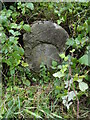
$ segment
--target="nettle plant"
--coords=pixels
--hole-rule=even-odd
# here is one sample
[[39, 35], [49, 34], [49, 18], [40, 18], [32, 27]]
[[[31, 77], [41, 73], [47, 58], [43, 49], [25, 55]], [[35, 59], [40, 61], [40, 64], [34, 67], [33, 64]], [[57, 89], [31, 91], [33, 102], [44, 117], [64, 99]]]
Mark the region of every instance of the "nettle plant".
[[[23, 61], [24, 50], [20, 44], [19, 43], [19, 38], [21, 34], [21, 31], [24, 30], [28, 32], [32, 31], [31, 30], [30, 25], [28, 23], [24, 23], [23, 19], [22, 18], [28, 11], [32, 11], [34, 9], [34, 5], [31, 3], [23, 3], [19, 2], [21, 3], [16, 3], [15, 2], [13, 6], [10, 6], [9, 9], [4, 8], [1, 12], [0, 10], [0, 40], [1, 46], [2, 50], [1, 48], [2, 58], [2, 63], [6, 63], [9, 68], [9, 75], [14, 76], [15, 76], [15, 71], [16, 73], [17, 68], [20, 64], [24, 67], [28, 66], [28, 64]], [[14, 8], [14, 5], [15, 5], [17, 4], [17, 8], [16, 6]]]

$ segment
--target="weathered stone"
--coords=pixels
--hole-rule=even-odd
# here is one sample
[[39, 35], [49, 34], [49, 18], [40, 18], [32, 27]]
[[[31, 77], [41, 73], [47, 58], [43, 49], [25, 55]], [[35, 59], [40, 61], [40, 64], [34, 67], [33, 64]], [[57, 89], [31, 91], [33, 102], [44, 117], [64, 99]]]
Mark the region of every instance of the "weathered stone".
[[39, 69], [39, 67], [42, 62], [46, 64], [49, 69], [52, 63], [52, 60], [54, 60], [58, 62], [60, 62], [60, 59], [58, 54], [64, 50], [65, 43], [67, 38], [68, 38], [68, 33], [60, 26], [55, 23], [54, 23], [50, 21], [39, 21], [34, 23], [33, 22], [31, 29], [31, 33], [25, 33], [23, 37], [25, 53], [25, 56], [30, 68], [31, 69], [35, 70], [35, 71]]
[[2, 4], [0, 0], [0, 12], [2, 9]]

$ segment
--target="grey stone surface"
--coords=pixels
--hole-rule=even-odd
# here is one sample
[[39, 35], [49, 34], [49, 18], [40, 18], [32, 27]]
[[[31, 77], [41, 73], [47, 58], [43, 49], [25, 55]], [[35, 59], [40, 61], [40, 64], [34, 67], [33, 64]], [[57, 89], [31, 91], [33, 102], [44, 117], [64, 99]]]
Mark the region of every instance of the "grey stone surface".
[[60, 26], [55, 23], [54, 23], [50, 21], [38, 21], [34, 23], [33, 22], [31, 29], [31, 33], [25, 33], [23, 36], [24, 45], [26, 61], [28, 62], [29, 66], [29, 68], [35, 70], [35, 71], [39, 70], [39, 67], [42, 62], [44, 62], [47, 66], [49, 69], [50, 67], [53, 59], [54, 60], [58, 62], [60, 62], [60, 59], [58, 54], [64, 50], [65, 43], [68, 37], [69, 37], [67, 32]]
[[2, 4], [0, 0], [0, 12], [2, 9]]

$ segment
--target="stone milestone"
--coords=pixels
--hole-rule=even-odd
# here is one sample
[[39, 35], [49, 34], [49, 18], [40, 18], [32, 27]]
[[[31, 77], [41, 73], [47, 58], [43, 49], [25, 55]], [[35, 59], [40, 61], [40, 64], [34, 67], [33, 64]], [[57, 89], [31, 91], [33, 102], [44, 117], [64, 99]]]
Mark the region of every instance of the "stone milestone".
[[36, 21], [38, 22], [34, 22], [31, 27], [31, 32], [29, 33], [25, 33], [23, 36], [24, 47], [25, 51], [25, 55], [26, 61], [29, 65], [29, 68], [35, 71], [38, 71], [40, 68], [40, 64], [43, 63], [49, 68], [52, 66], [52, 62], [53, 60], [58, 62], [59, 63], [60, 63], [60, 59], [59, 54], [61, 52], [63, 52], [65, 45], [65, 43], [67, 39], [69, 36], [67, 32], [60, 26], [55, 23], [54, 23], [50, 21]]

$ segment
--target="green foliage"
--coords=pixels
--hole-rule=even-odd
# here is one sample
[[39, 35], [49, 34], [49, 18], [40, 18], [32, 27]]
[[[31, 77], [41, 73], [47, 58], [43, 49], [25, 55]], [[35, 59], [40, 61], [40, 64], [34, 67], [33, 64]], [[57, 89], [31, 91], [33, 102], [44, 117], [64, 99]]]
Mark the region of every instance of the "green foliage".
[[28, 32], [32, 31], [31, 30], [30, 26], [28, 24], [24, 24], [23, 29]]
[[[0, 10], [0, 40], [1, 48], [0, 52], [2, 53], [2, 63], [6, 65], [6, 73], [3, 73], [4, 77], [4, 81], [7, 81], [6, 89], [3, 88], [3, 96], [0, 100], [0, 119], [9, 118], [14, 118], [18, 119], [25, 118], [35, 118], [47, 119], [45, 118], [54, 119], [64, 119], [62, 118], [71, 119], [76, 118], [76, 102], [74, 101], [80, 100], [80, 117], [83, 118], [88, 119], [88, 111], [89, 113], [88, 107], [89, 103], [88, 96], [89, 81], [88, 76], [90, 63], [89, 62], [90, 47], [89, 38], [89, 28], [90, 24], [89, 9], [89, 2], [83, 3], [54, 3], [52, 2], [47, 4], [43, 2], [41, 3], [25, 3], [17, 2], [19, 3], [14, 3], [8, 7], [4, 5], [5, 6], [1, 12]], [[20, 36], [25, 32], [31, 32], [30, 24], [36, 20], [51, 20], [58, 23], [66, 29], [70, 36], [66, 43], [66, 52], [59, 54], [59, 55], [62, 60], [62, 64], [58, 65], [57, 61], [52, 61], [52, 74], [42, 62], [40, 68], [40, 72], [36, 73], [32, 73], [24, 59], [24, 51], [23, 47], [19, 44]], [[84, 105], [82, 101], [86, 100]], [[64, 110], [66, 106], [67, 110]]]
[[90, 66], [89, 61], [89, 54], [86, 54], [82, 56], [79, 60], [80, 63], [85, 65]]
[[[59, 79], [59, 80], [63, 81], [64, 87], [64, 89], [67, 89], [62, 92], [64, 92], [63, 94], [59, 93], [58, 96], [62, 98], [63, 102], [63, 103], [67, 108], [68, 110], [70, 106], [72, 104], [71, 99], [72, 101], [74, 97], [79, 94], [77, 91], [79, 90], [84, 91], [88, 89], [88, 85], [84, 82], [81, 81], [83, 80], [78, 78], [85, 78], [86, 75], [80, 76], [79, 73], [78, 74], [75, 70], [76, 65], [78, 61], [79, 60], [75, 60], [74, 62], [73, 58], [74, 59], [73, 57], [68, 55], [69, 56], [65, 56], [64, 52], [63, 54], [60, 54], [60, 57], [65, 60], [63, 62], [61, 66], [62, 67], [56, 67], [59, 68], [59, 71], [53, 74], [54, 77], [58, 77]], [[74, 91], [70, 91], [70, 89], [73, 89], [73, 84], [74, 84], [74, 88], [75, 88], [76, 92], [73, 90]], [[77, 84], [75, 84], [78, 80], [78, 84], [79, 82], [78, 87], [76, 86], [75, 85], [77, 85]], [[71, 52], [73, 53], [74, 52], [74, 48]], [[88, 92], [83, 93], [85, 94]], [[77, 69], [79, 69], [78, 66]], [[60, 87], [58, 86], [57, 86], [58, 88]], [[61, 87], [60, 91], [62, 89]], [[74, 63], [74, 67], [73, 65]], [[71, 69], [70, 67], [71, 65]], [[74, 71], [71, 71], [72, 70]]]
[[48, 72], [47, 69], [45, 65], [44, 64], [43, 62], [40, 66], [41, 70], [40, 68], [40, 80], [39, 80], [41, 84], [44, 83], [48, 83], [50, 80], [49, 76], [50, 76], [49, 70]]
[[[19, 36], [22, 34], [20, 33], [22, 29], [23, 29], [28, 32], [32, 31], [31, 30], [30, 25], [28, 24], [24, 24], [24, 23], [22, 20], [18, 25], [16, 19], [19, 17], [20, 13], [21, 12], [16, 11], [15, 6], [13, 10], [13, 6], [10, 6], [10, 8], [8, 11], [6, 8], [1, 11], [0, 16], [0, 26], [1, 30], [0, 28], [1, 33], [0, 38], [2, 45], [2, 53], [3, 55], [2, 62], [7, 64], [10, 68], [9, 71], [10, 69], [10, 75], [14, 75], [16, 70], [17, 70], [17, 66], [21, 63], [21, 60], [24, 54], [24, 50], [19, 44], [18, 39], [19, 41]], [[32, 3], [23, 4], [19, 3], [18, 4], [18, 9], [21, 8], [22, 10], [22, 15], [24, 11], [23, 9], [25, 8], [25, 10], [28, 10], [24, 7], [26, 6], [26, 7], [31, 9], [32, 11], [34, 8], [34, 7]], [[23, 61], [22, 64], [22, 66], [26, 67], [27, 65], [27, 63], [26, 65]]]
[[88, 89], [88, 85], [84, 82], [79, 82], [79, 89], [82, 91], [84, 91]]
[[[81, 97], [84, 93], [87, 97], [87, 93], [86, 91], [88, 88], [88, 84], [83, 81], [87, 75], [86, 72], [87, 74], [86, 70], [82, 71], [82, 73], [80, 73], [80, 70], [81, 71], [83, 67], [82, 64], [85, 66], [90, 66], [88, 60], [89, 54], [88, 54], [90, 51], [88, 51], [87, 47], [89, 48], [90, 45], [87, 43], [89, 43], [88, 28], [89, 18], [85, 18], [81, 23], [81, 26], [79, 21], [79, 23], [76, 22], [73, 24], [74, 28], [74, 32], [79, 33], [75, 35], [72, 36], [74, 37], [69, 38], [66, 43], [68, 49], [70, 48], [71, 50], [69, 52], [70, 55], [66, 56], [65, 53], [60, 54], [60, 56], [63, 60], [62, 65], [57, 66], [58, 69], [59, 67], [59, 71], [53, 74], [54, 77], [58, 77], [60, 80], [64, 82], [64, 91], [62, 87], [61, 86], [60, 91], [62, 89], [64, 93], [63, 94], [62, 96], [61, 92], [57, 95], [57, 97], [61, 97], [64, 105], [69, 109], [69, 108], [72, 103], [71, 99], [72, 100], [75, 100], [72, 98], [76, 97], [78, 100], [77, 96]], [[76, 6], [75, 11], [71, 11], [73, 10], [71, 8], [75, 6], [74, 4], [70, 4], [65, 7], [60, 9], [62, 11], [55, 10], [55, 12], [60, 18], [61, 19], [57, 20], [58, 24], [65, 23], [67, 16], [69, 16], [68, 12], [70, 12], [71, 16], [73, 13], [73, 15], [78, 11]], [[79, 77], [81, 77], [81, 75], [80, 74], [82, 74], [82, 80], [79, 81]], [[64, 13], [65, 13], [65, 16], [63, 17], [60, 16]], [[78, 56], [78, 54], [79, 53], [83, 56]], [[83, 14], [87, 14], [87, 9], [86, 12]], [[83, 49], [84, 49], [84, 53], [82, 54]], [[81, 6], [79, 10], [83, 10], [81, 8]], [[77, 81], [78, 83], [78, 88], [77, 85]], [[86, 6], [88, 5], [86, 2]], [[82, 14], [77, 13], [80, 15]], [[79, 20], [81, 21], [80, 17]], [[75, 17], [77, 15], [76, 13]], [[77, 56], [74, 55], [77, 54]], [[59, 88], [59, 86], [56, 87]], [[77, 28], [76, 26], [77, 23]], [[66, 14], [65, 12], [66, 10]], [[70, 22], [72, 22], [71, 20]], [[73, 21], [74, 23], [74, 20]], [[74, 91], [71, 91], [72, 90]], [[78, 91], [80, 92], [77, 92]]]

